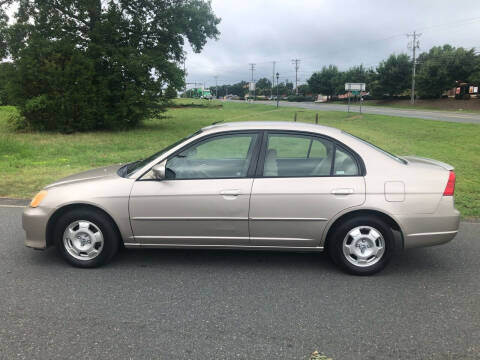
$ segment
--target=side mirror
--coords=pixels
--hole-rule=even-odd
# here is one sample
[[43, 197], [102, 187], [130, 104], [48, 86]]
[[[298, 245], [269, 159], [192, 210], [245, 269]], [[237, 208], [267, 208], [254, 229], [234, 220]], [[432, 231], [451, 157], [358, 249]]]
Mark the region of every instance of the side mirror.
[[152, 169], [153, 177], [157, 180], [161, 180], [165, 179], [166, 175], [166, 160], [159, 163], [152, 167]]

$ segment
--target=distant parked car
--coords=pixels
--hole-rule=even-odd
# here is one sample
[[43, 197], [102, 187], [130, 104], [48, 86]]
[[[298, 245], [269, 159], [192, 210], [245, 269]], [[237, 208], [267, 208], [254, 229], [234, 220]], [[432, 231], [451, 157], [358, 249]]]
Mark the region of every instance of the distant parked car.
[[242, 99], [237, 95], [234, 95], [231, 94], [227, 95], [223, 98], [226, 100], [238, 100]]
[[317, 98], [318, 99], [314, 102], [323, 103], [328, 101], [328, 96], [323, 95], [318, 95]]
[[65, 178], [44, 188], [33, 200], [23, 215], [23, 226], [26, 232], [26, 246], [42, 250], [54, 244], [66, 260], [75, 266], [94, 267], [108, 262], [122, 245], [131, 248], [184, 248], [306, 251], [327, 251], [335, 263], [353, 274], [372, 274], [383, 268], [397, 249], [443, 244], [455, 237], [459, 226], [459, 213], [454, 207], [455, 174], [452, 167], [439, 161], [416, 157], [397, 157], [343, 131], [319, 125], [283, 122], [237, 122], [209, 126], [141, 161], [92, 170]]

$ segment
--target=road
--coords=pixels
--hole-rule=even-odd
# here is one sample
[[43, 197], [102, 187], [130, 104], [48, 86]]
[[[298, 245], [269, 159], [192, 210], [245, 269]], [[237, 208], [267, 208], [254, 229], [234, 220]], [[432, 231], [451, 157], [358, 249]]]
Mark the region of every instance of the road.
[[295, 253], [173, 250], [125, 250], [107, 267], [88, 270], [76, 269], [65, 264], [53, 250], [36, 251], [23, 247], [24, 236], [20, 222], [21, 208], [0, 206], [0, 359], [9, 359], [308, 359], [310, 353], [316, 349], [334, 359], [478, 359], [480, 355], [480, 277], [478, 268], [480, 256], [480, 224], [462, 223], [460, 233], [454, 241], [444, 246], [406, 251], [397, 255], [383, 273], [371, 277], [355, 277], [339, 272], [324, 255]]
[[[362, 113], [403, 117], [419, 118], [423, 119], [432, 120], [451, 122], [480, 124], [480, 113], [463, 113], [448, 111], [425, 110], [415, 109], [403, 109], [375, 106], [362, 106]], [[347, 105], [337, 104], [333, 104], [306, 102], [291, 102], [281, 101], [278, 106], [287, 107], [295, 107], [304, 108], [309, 110], [322, 111], [347, 111]], [[276, 105], [276, 102], [272, 101], [255, 101], [256, 104]], [[350, 112], [359, 112], [359, 106], [350, 106]], [[235, 101], [239, 103], [244, 101]]]

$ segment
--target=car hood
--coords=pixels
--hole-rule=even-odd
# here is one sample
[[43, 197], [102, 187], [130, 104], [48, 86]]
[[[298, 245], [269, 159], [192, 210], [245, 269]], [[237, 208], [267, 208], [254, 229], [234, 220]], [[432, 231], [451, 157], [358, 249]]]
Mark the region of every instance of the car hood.
[[454, 169], [455, 168], [451, 165], [432, 159], [414, 156], [402, 156], [403, 159], [408, 160], [406, 161], [413, 164], [417, 164], [421, 165], [424, 164], [438, 166], [444, 169], [449, 171]]
[[45, 187], [46, 189], [57, 186], [67, 184], [84, 181], [95, 179], [104, 178], [110, 176], [117, 176], [118, 169], [123, 165], [118, 164], [117, 165], [113, 165], [105, 167], [90, 170], [68, 176], [57, 181]]

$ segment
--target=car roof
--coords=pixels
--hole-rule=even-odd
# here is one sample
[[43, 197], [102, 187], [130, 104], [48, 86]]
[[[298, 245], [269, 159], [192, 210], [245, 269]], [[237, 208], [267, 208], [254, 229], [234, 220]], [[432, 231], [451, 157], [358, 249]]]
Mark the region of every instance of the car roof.
[[209, 132], [216, 132], [240, 130], [280, 130], [301, 131], [314, 132], [329, 135], [338, 135], [342, 131], [339, 129], [327, 126], [308, 123], [283, 121], [244, 121], [240, 122], [224, 122], [212, 125], [202, 128], [202, 131]]

